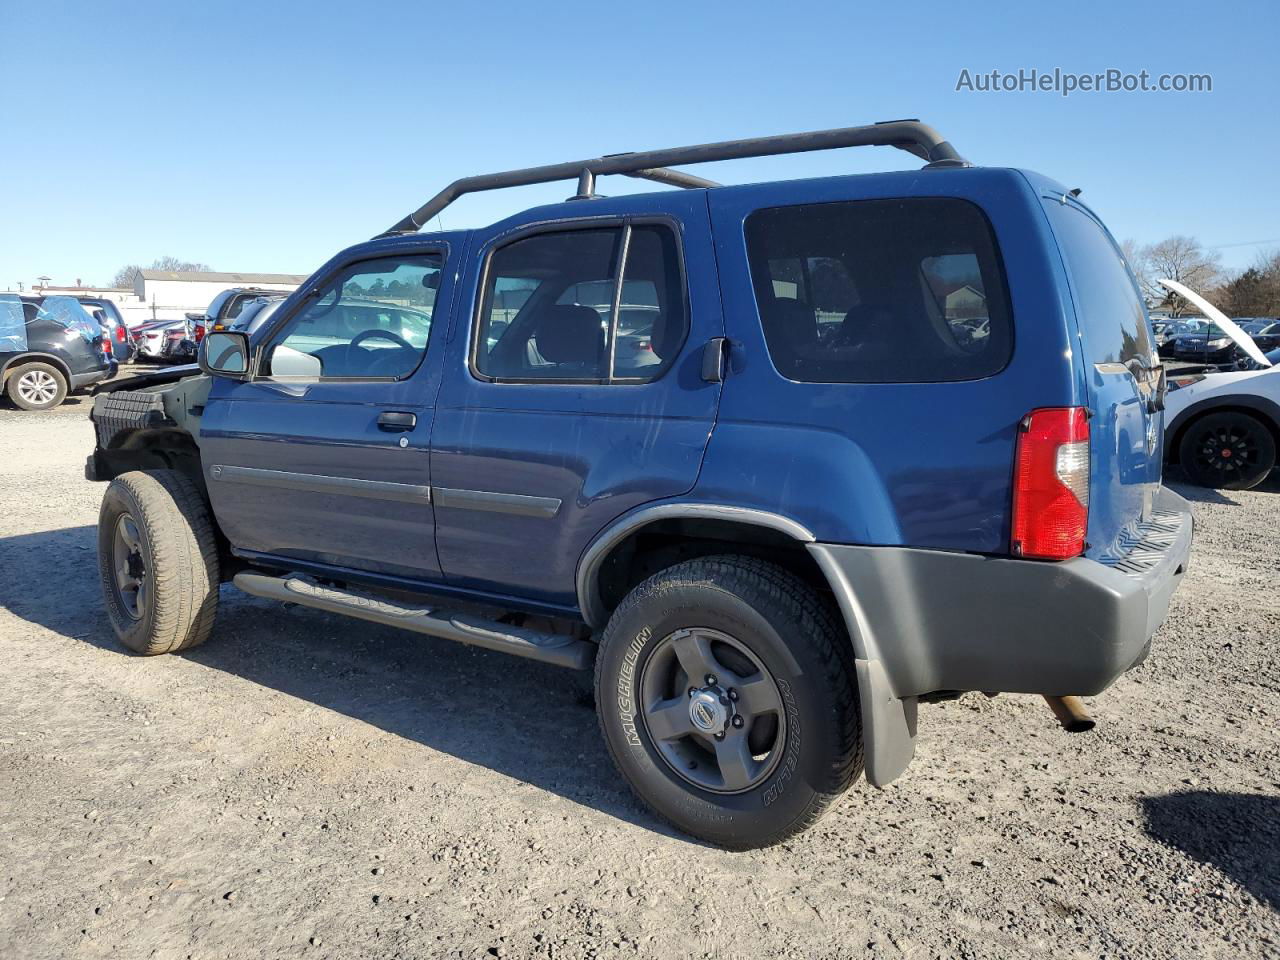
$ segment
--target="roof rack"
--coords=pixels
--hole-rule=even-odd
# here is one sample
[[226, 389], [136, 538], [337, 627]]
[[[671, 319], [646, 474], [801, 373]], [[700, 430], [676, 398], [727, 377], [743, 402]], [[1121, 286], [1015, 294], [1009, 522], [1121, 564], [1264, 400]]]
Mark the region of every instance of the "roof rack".
[[883, 122], [870, 125], [620, 154], [464, 178], [455, 181], [380, 236], [415, 232], [463, 194], [532, 184], [577, 179], [579, 183], [576, 199], [592, 198], [596, 176], [620, 174], [689, 189], [712, 187], [720, 184], [668, 167], [675, 165], [863, 146], [894, 146], [927, 161], [927, 167], [968, 166], [967, 161], [933, 128], [914, 119]]

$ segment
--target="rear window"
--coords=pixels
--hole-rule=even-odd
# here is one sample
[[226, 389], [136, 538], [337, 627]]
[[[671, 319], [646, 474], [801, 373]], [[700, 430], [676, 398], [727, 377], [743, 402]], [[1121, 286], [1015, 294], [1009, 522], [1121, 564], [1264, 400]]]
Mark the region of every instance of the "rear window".
[[1138, 357], [1149, 364], [1153, 350], [1143, 306], [1136, 284], [1114, 242], [1094, 218], [1072, 204], [1047, 199], [1045, 206], [1064, 257], [1077, 313], [1077, 320], [1089, 360], [1094, 363], [1117, 362], [1122, 364]]
[[772, 361], [782, 376], [801, 382], [931, 382], [972, 380], [990, 376], [1008, 364], [1012, 350], [1012, 325], [1008, 294], [993, 232], [978, 206], [952, 197], [841, 202], [762, 209], [745, 221], [748, 257], [761, 321]]

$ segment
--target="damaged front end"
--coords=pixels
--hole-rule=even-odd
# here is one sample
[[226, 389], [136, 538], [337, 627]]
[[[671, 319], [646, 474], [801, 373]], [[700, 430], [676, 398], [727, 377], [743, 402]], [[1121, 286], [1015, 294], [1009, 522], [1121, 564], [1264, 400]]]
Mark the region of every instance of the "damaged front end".
[[165, 369], [104, 384], [94, 391], [94, 404], [89, 416], [95, 427], [96, 445], [86, 462], [85, 475], [90, 481], [105, 482], [131, 470], [156, 469], [174, 469], [200, 478], [199, 439], [200, 422], [212, 382], [196, 365]]

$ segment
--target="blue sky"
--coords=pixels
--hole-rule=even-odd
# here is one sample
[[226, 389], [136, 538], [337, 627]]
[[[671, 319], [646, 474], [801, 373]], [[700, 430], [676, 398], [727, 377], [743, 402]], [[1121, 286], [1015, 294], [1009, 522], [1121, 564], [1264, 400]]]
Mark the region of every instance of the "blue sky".
[[[47, 273], [57, 283], [106, 282], [119, 266], [168, 254], [229, 270], [309, 273], [340, 248], [381, 231], [457, 176], [622, 151], [916, 117], [937, 126], [974, 163], [1032, 168], [1079, 187], [1119, 237], [1149, 241], [1184, 232], [1220, 249], [1227, 265], [1247, 266], [1261, 250], [1280, 249], [1280, 195], [1277, 190], [1280, 4], [1255, 0], [1232, 3], [1081, 3], [1070, 5], [967, 3], [648, 2], [640, 4], [350, 2], [161, 4], [0, 0], [0, 110], [9, 147], [0, 152], [0, 288]], [[1212, 74], [1213, 93], [973, 93], [954, 90], [960, 72], [1034, 68], [1082, 73], [1106, 70]], [[915, 159], [889, 148], [706, 165], [696, 171], [729, 183], [909, 167]], [[468, 197], [444, 213], [446, 228], [484, 224], [528, 205], [569, 195], [568, 184]], [[635, 182], [609, 180], [602, 192], [642, 190]]]

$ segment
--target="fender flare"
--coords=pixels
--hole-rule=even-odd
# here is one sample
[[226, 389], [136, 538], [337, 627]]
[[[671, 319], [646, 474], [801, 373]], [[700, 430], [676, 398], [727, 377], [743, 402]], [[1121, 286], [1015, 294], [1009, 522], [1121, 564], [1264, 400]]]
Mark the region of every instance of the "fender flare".
[[1166, 427], [1165, 434], [1169, 441], [1166, 449], [1168, 453], [1176, 453], [1175, 442], [1179, 440], [1182, 432], [1192, 420], [1221, 408], [1243, 408], [1263, 415], [1273, 434], [1280, 440], [1280, 405], [1266, 397], [1243, 393], [1219, 395], [1204, 398], [1191, 404], [1179, 412]]
[[586, 623], [594, 629], [602, 629], [609, 618], [597, 590], [598, 576], [602, 563], [612, 549], [629, 535], [647, 524], [660, 520], [689, 518], [722, 520], [771, 529], [786, 534], [800, 543], [813, 543], [816, 539], [814, 534], [795, 520], [763, 510], [707, 503], [678, 502], [654, 504], [638, 507], [616, 519], [596, 535], [584, 551], [577, 566], [576, 589], [579, 608]]
[[593, 539], [579, 561], [576, 582], [579, 607], [585, 621], [595, 630], [603, 629], [608, 616], [596, 587], [600, 567], [611, 550], [631, 533], [654, 521], [675, 518], [706, 518], [724, 520], [771, 529], [787, 535], [805, 546], [817, 563], [835, 597], [853, 650], [862, 724], [866, 777], [873, 786], [882, 787], [903, 773], [915, 754], [917, 702], [914, 697], [897, 698], [880, 659], [874, 633], [862, 612], [853, 587], [807, 527], [787, 517], [761, 510], [713, 504], [680, 502], [641, 506], [615, 520]]
[[0, 385], [4, 384], [13, 368], [27, 362], [44, 362], [56, 367], [66, 380], [68, 391], [71, 387], [72, 374], [68, 364], [65, 360], [55, 354], [39, 351], [27, 351], [10, 356], [0, 367]]

